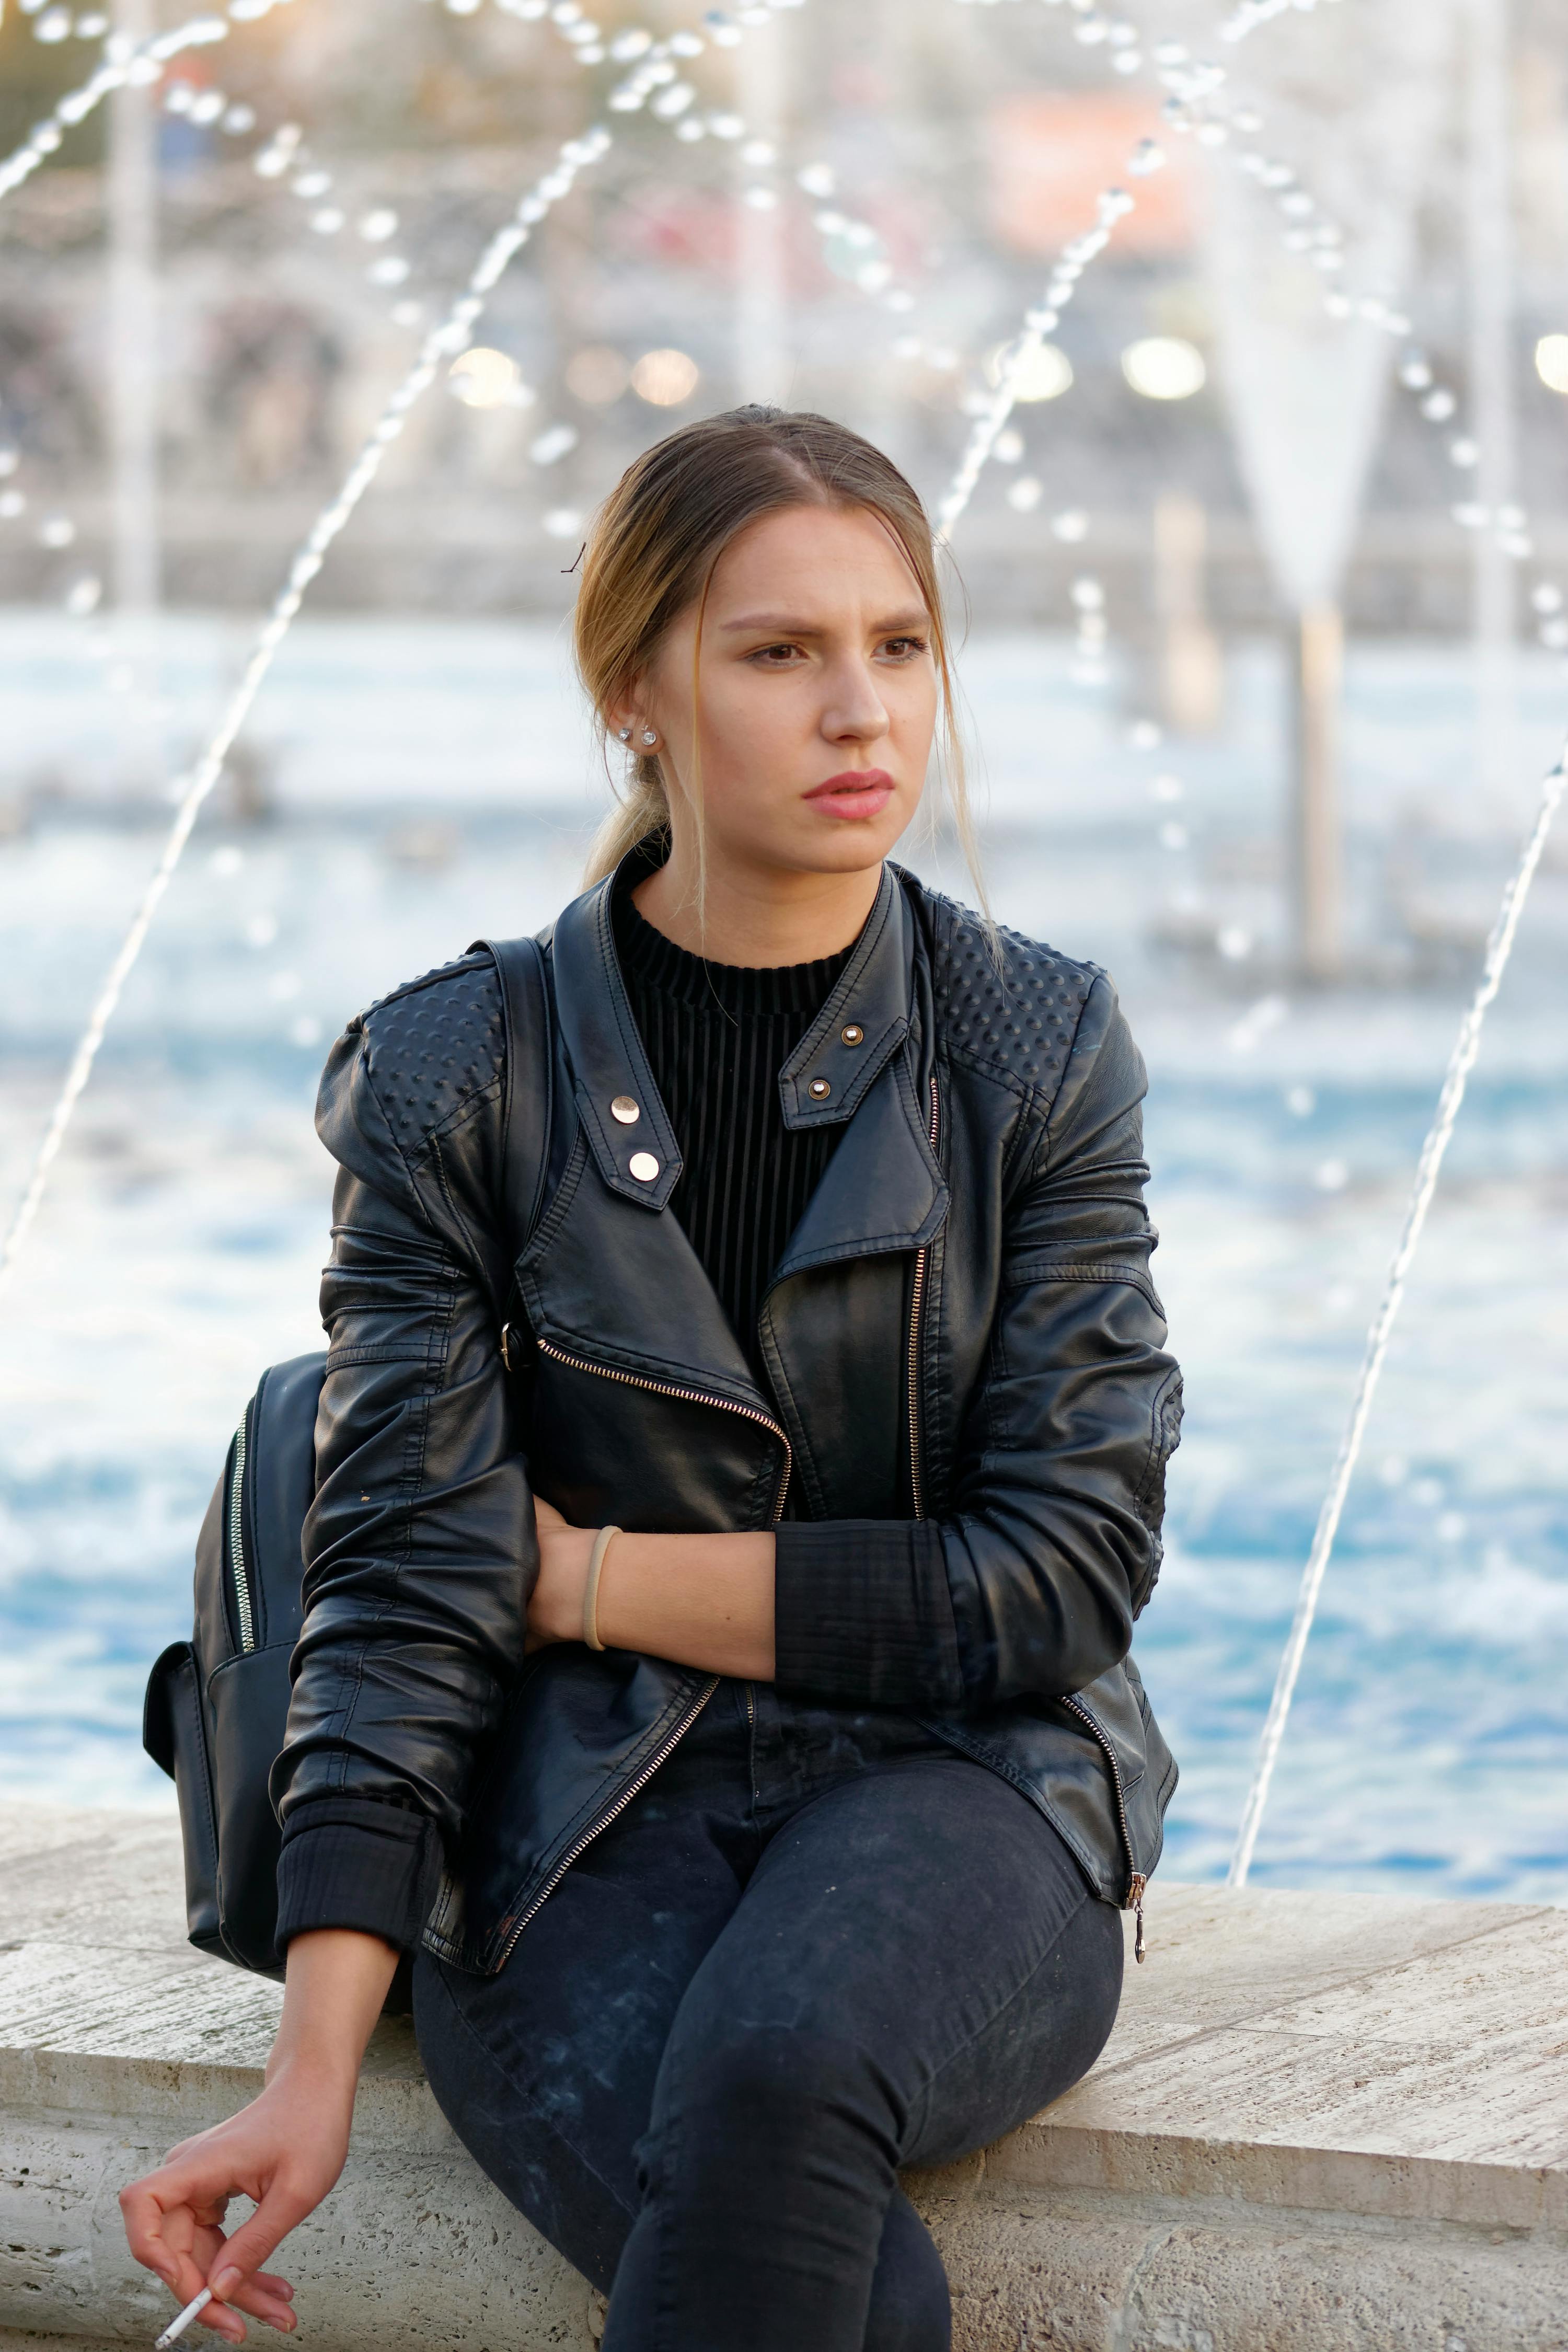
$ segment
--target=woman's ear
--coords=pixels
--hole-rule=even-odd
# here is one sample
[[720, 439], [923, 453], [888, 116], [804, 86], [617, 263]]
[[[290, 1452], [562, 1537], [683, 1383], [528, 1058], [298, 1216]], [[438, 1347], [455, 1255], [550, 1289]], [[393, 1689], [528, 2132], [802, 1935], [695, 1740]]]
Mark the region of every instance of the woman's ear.
[[637, 704], [639, 680], [628, 677], [605, 707], [604, 719], [608, 733], [626, 746], [635, 745], [639, 731], [647, 722]]

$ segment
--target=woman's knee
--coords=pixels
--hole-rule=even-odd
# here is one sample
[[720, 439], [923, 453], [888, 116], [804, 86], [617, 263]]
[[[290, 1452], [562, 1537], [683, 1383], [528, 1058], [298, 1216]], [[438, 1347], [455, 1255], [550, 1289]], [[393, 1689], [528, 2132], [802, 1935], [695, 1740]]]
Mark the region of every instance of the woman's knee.
[[864, 2352], [950, 2352], [952, 2320], [949, 2284], [940, 2254], [925, 2225], [902, 2190], [895, 2189], [883, 2222], [864, 2344]]
[[1122, 1979], [1122, 1926], [1117, 1908], [1085, 1893], [1083, 1900], [1014, 1995], [952, 2061], [939, 2070], [900, 2159], [923, 2166], [945, 2164], [1001, 2137], [1061, 2096], [1089, 2071], [1109, 2040], [1118, 2012]]
[[725, 2151], [742, 2146], [771, 2152], [776, 2166], [787, 2169], [797, 2149], [832, 2147], [847, 2135], [874, 2148], [877, 2167], [890, 2171], [899, 2159], [900, 2116], [898, 2102], [873, 2055], [856, 2038], [818, 2028], [707, 2018], [691, 2032], [678, 2030], [666, 2052], [648, 2137], [655, 2144], [672, 2135], [685, 2150], [708, 2147], [722, 2164]]

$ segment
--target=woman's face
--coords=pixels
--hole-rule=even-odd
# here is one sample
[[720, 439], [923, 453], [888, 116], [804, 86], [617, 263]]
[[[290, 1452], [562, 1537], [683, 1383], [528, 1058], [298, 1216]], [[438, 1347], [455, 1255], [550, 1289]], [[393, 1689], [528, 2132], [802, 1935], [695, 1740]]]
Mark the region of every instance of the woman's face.
[[[799, 506], [758, 520], [733, 541], [716, 562], [703, 617], [700, 674], [700, 794], [708, 865], [848, 874], [877, 866], [913, 818], [923, 788], [939, 702], [929, 612], [914, 575], [891, 533], [869, 512]], [[695, 604], [671, 626], [640, 692], [631, 698], [637, 725], [657, 728], [677, 838], [690, 819]]]

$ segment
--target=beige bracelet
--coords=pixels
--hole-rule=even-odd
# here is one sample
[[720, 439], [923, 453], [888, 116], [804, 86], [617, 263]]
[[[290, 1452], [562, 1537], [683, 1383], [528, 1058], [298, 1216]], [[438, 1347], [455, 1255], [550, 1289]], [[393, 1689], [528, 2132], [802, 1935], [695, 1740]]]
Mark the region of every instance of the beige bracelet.
[[583, 1614], [583, 1641], [591, 1651], [602, 1652], [605, 1646], [597, 1635], [597, 1600], [599, 1585], [605, 1557], [611, 1542], [623, 1529], [614, 1525], [604, 1527], [597, 1531], [592, 1550], [584, 1595]]

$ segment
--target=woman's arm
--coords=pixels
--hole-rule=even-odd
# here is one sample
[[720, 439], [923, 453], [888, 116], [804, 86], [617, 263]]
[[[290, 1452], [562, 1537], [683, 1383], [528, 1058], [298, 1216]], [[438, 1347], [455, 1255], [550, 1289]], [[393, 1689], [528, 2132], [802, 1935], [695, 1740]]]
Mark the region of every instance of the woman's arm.
[[780, 1527], [775, 1595], [775, 1681], [787, 1694], [952, 1714], [1079, 1691], [1122, 1659], [1160, 1568], [1165, 1467], [1179, 1429], [1182, 1384], [1147, 1264], [1158, 1238], [1147, 1214], [1141, 1110], [1146, 1071], [1104, 974], [1091, 983], [1056, 1098], [1033, 1114], [1034, 1139], [1019, 1155], [1005, 1207], [1000, 1291], [984, 1369], [964, 1407], [941, 1516], [923, 1521], [794, 1521]]
[[[298, 1936], [289, 1944], [283, 2012], [259, 2096], [224, 2123], [177, 2146], [156, 2170], [121, 2191], [120, 2201], [132, 2252], [163, 2279], [182, 2306], [208, 2285], [216, 2296], [203, 2322], [233, 2342], [244, 2339], [241, 2310], [287, 2333], [295, 2327], [290, 2283], [259, 2269], [281, 2241], [331, 2190], [346, 2158], [359, 2066], [392, 1979], [398, 1954], [378, 1937], [325, 1929]], [[222, 2226], [226, 2207], [236, 2195], [252, 2200], [257, 2210], [227, 2238]]]
[[459, 1832], [476, 1756], [491, 1732], [523, 1656], [523, 1616], [534, 1570], [531, 1500], [498, 1344], [498, 1293], [506, 1281], [504, 1238], [496, 1221], [504, 1070], [498, 988], [489, 958], [469, 960], [395, 995], [352, 1024], [329, 1057], [318, 1107], [318, 1131], [337, 1161], [331, 1259], [322, 1276], [321, 1308], [331, 1344], [316, 1429], [317, 1490], [304, 1526], [303, 1624], [292, 1661], [293, 1689], [284, 1748], [272, 1770], [271, 1795], [282, 1826], [279, 1939], [328, 1927], [373, 1934], [405, 1950], [416, 1948], [445, 1858]]
[[[599, 1639], [607, 1647], [632, 1650], [740, 1679], [773, 1681], [775, 1540], [772, 1533], [677, 1535], [621, 1532], [612, 1539], [602, 1566], [595, 1612]], [[595, 1530], [572, 1528], [554, 1508], [534, 1497], [541, 1568], [528, 1610], [529, 1645], [583, 1639], [584, 1594]]]

